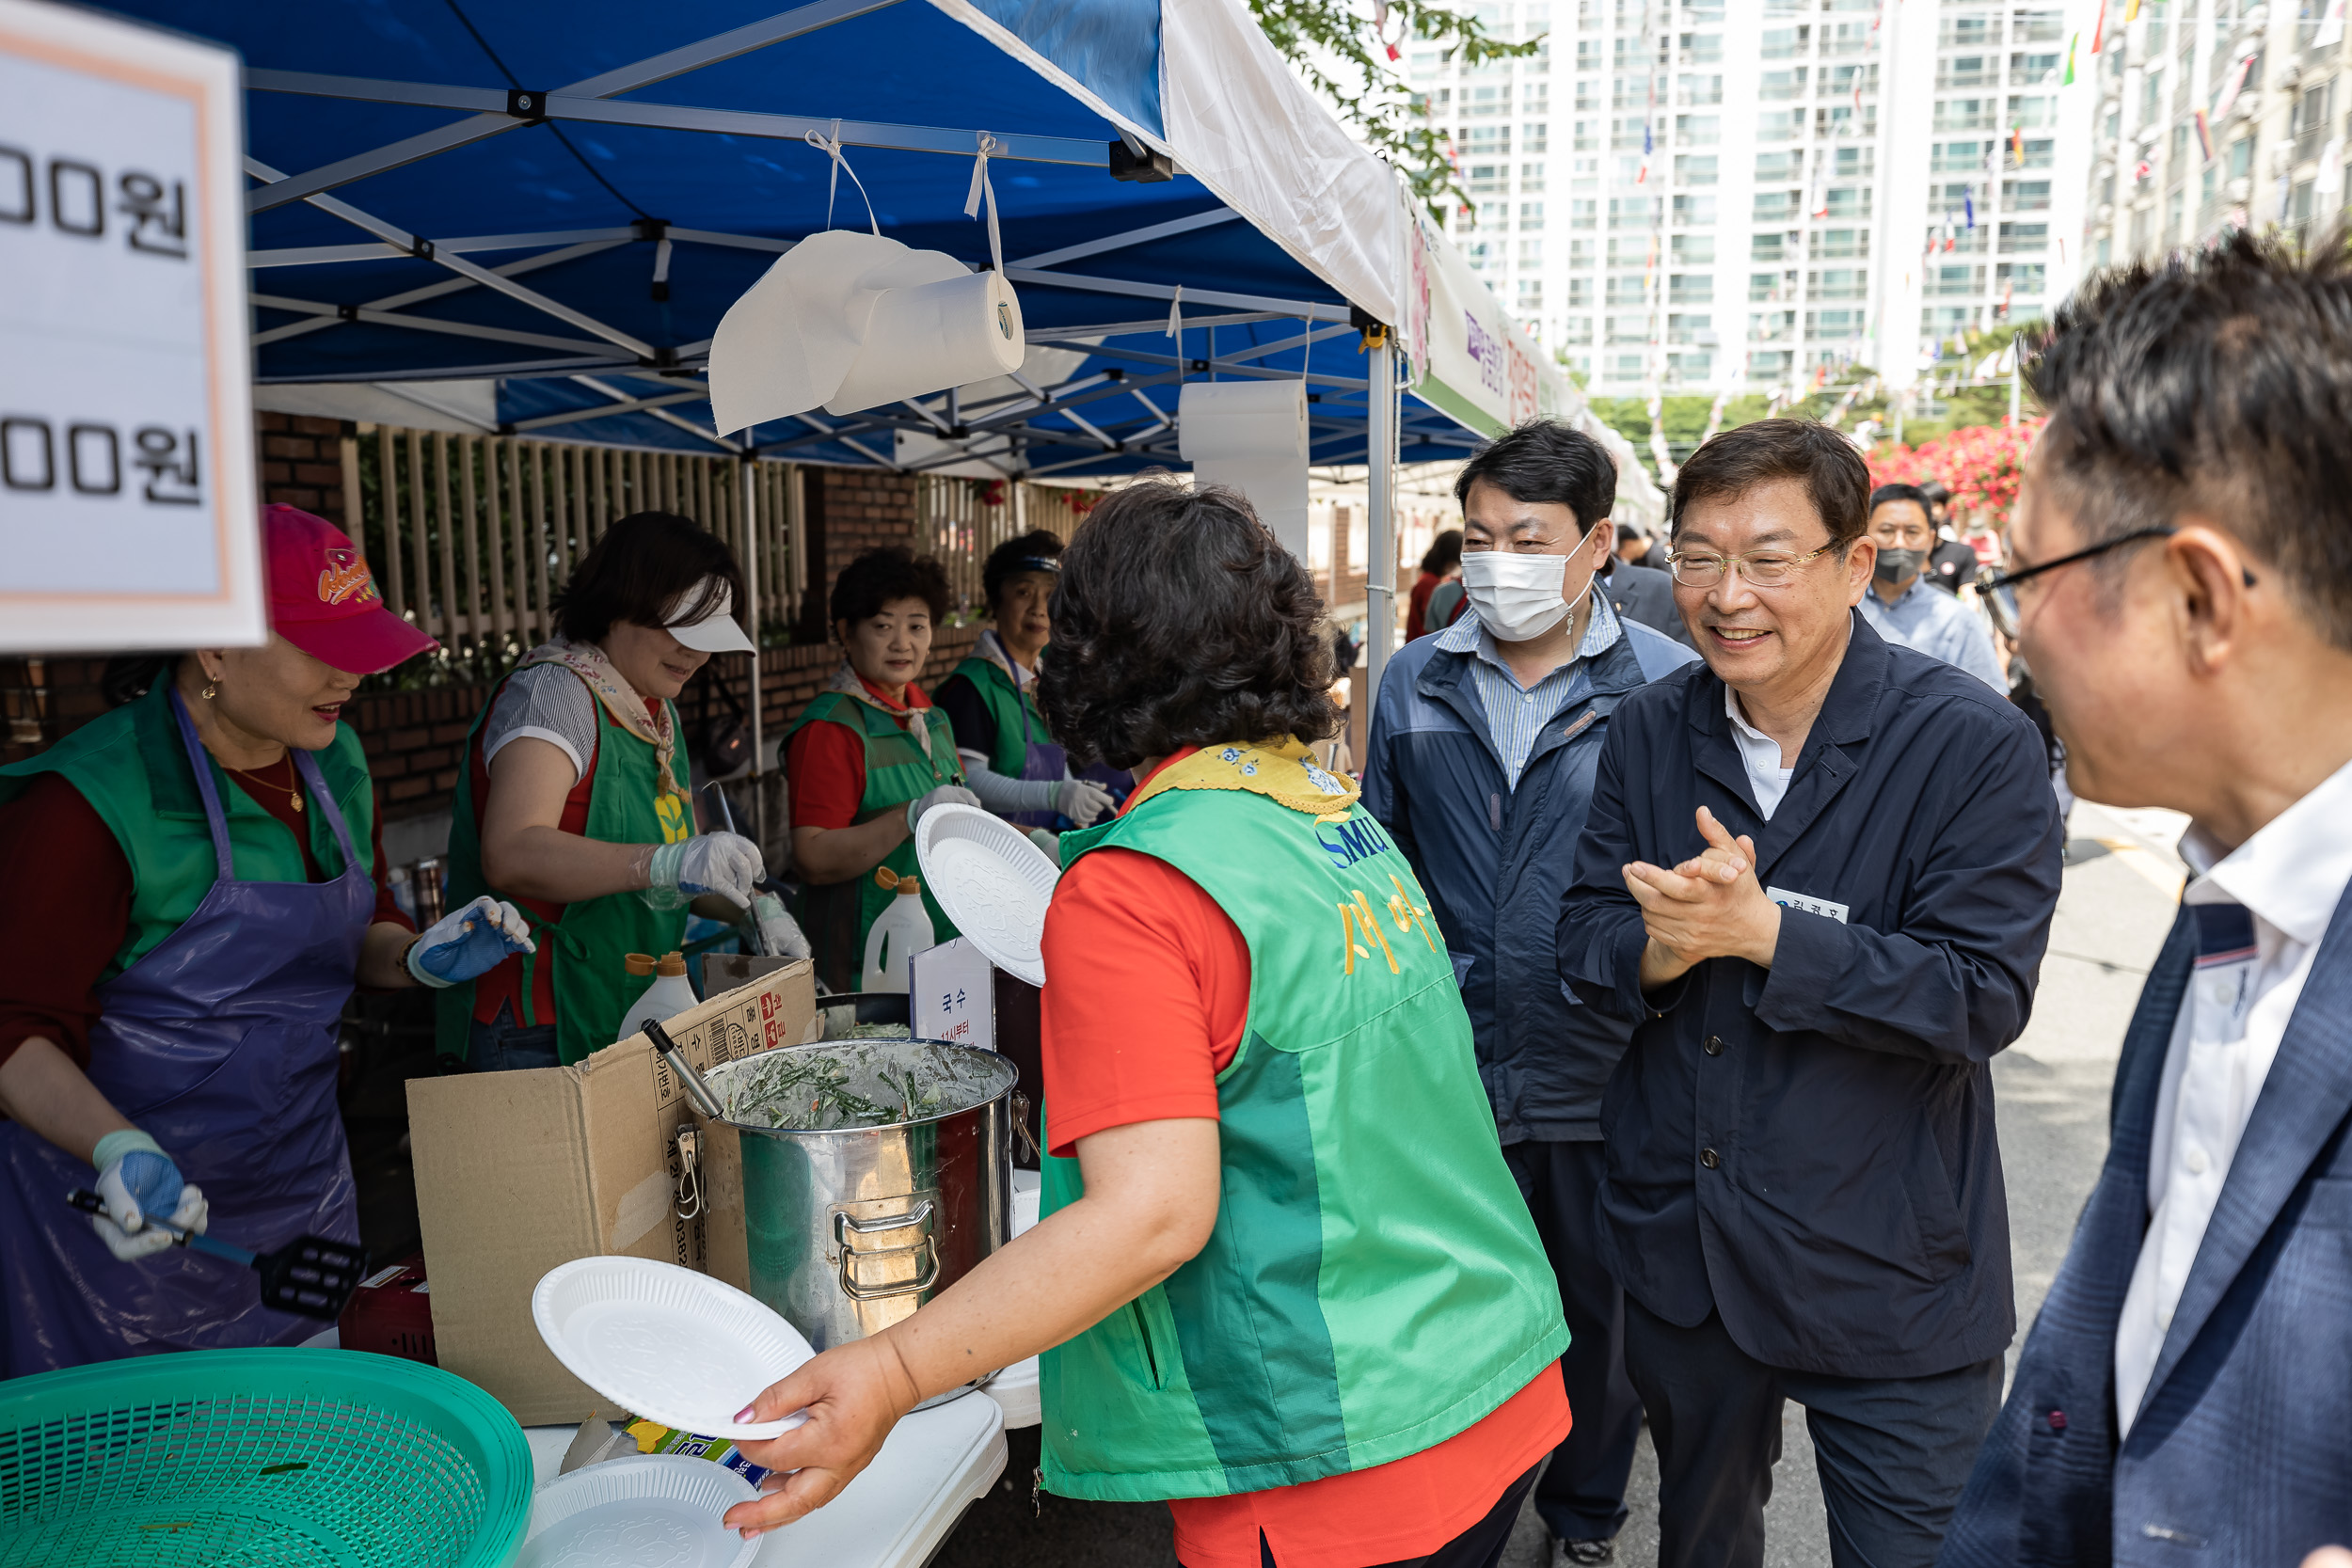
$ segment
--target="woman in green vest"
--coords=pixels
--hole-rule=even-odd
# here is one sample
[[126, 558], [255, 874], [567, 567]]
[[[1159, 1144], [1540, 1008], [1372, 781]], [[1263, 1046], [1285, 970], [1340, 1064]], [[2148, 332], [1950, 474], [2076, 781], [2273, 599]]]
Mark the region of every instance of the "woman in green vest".
[[1052, 829], [1090, 826], [1134, 785], [1132, 776], [1098, 767], [1102, 778], [1073, 776], [1065, 748], [1052, 739], [1037, 705], [1035, 688], [1038, 658], [1050, 638], [1049, 598], [1058, 579], [1063, 541], [1041, 529], [1007, 541], [993, 548], [983, 566], [982, 586], [992, 620], [967, 657], [939, 688], [934, 700], [951, 722], [967, 782], [985, 807], [1024, 829], [1052, 855], [1060, 853]]
[[527, 913], [537, 946], [440, 997], [437, 1047], [446, 1068], [480, 1070], [566, 1066], [614, 1041], [624, 1014], [652, 981], [628, 973], [625, 956], [677, 950], [693, 899], [716, 894], [714, 911], [731, 917], [749, 906], [765, 869], [758, 846], [731, 832], [698, 832], [674, 698], [714, 654], [753, 650], [732, 610], [743, 599], [741, 572], [726, 544], [685, 516], [647, 511], [615, 521], [581, 560], [553, 603], [557, 633], [497, 685], [469, 735], [453, 805], [448, 864], [451, 900], [494, 892]]
[[871, 1460], [894, 1422], [921, 1401], [1041, 1352], [1043, 1485], [1072, 1497], [1169, 1501], [1186, 1568], [1421, 1563], [1430, 1568], [1492, 1568], [1542, 1459], [1570, 1424], [1557, 1361], [1567, 1342], [1557, 1286], [1501, 1150], [1449, 953], [1407, 862], [1307, 746], [1338, 727], [1321, 608], [1307, 574], [1232, 492], [1146, 482], [1114, 494], [1083, 524], [1066, 552], [1041, 681], [1042, 711], [1078, 756], [1136, 768], [1139, 786], [1111, 823], [1063, 837], [1066, 865], [1045, 920], [1042, 1053], [1048, 1118], [1044, 1218], [934, 1300], [882, 1334], [830, 1350], [752, 1400], [746, 1420], [809, 1412], [800, 1429], [744, 1451], [777, 1471], [767, 1497], [730, 1510], [729, 1527], [770, 1530], [826, 1502]]
[[[517, 912], [483, 898], [420, 932], [389, 897], [369, 769], [343, 709], [360, 679], [434, 648], [434, 640], [386, 608], [353, 541], [321, 517], [274, 504], [261, 517], [271, 632], [258, 648], [204, 648], [147, 662], [145, 692], [0, 773], [0, 1379], [157, 1351], [292, 1345], [315, 1334], [317, 1323], [263, 1306], [253, 1272], [172, 1244], [181, 1232], [210, 1230], [242, 1246], [268, 1252], [306, 1233], [358, 1242], [356, 1196], [337, 1096], [342, 1013], [355, 988], [449, 987], [529, 942]], [[100, 1210], [85, 1217], [64, 1203], [72, 1189], [94, 1188]]]
[[933, 631], [946, 612], [949, 586], [937, 562], [897, 546], [880, 546], [860, 554], [837, 576], [829, 601], [833, 636], [844, 649], [845, 662], [786, 734], [793, 859], [803, 887], [799, 917], [813, 949], [817, 977], [836, 992], [858, 990], [868, 932], [907, 879], [915, 881], [936, 942], [959, 934], [918, 878], [914, 830], [922, 814], [944, 802], [980, 804], [965, 784], [950, 724], [917, 683], [930, 657]]

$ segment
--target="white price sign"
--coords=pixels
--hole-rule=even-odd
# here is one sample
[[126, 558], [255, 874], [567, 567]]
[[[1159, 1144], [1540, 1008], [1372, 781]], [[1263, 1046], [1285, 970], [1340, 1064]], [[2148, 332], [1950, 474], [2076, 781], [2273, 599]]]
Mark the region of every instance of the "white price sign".
[[0, 0], [0, 649], [23, 652], [256, 644], [264, 639], [246, 330], [240, 65], [230, 51], [37, 0]]

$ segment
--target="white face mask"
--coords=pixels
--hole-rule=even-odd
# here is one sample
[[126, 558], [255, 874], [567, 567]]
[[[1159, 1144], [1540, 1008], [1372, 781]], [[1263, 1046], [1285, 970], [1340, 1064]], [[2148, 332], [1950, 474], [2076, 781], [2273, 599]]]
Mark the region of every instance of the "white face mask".
[[1469, 601], [1488, 631], [1501, 641], [1525, 641], [1540, 636], [1560, 624], [1591, 590], [1591, 578], [1573, 602], [1562, 598], [1568, 556], [1546, 554], [1527, 554], [1490, 549], [1466, 552], [1462, 558], [1462, 578]]

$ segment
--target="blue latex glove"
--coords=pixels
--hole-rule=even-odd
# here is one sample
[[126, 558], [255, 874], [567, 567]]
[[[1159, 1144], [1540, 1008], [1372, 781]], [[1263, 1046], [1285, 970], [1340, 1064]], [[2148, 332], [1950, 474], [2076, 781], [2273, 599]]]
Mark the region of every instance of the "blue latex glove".
[[444, 989], [474, 978], [495, 967], [513, 953], [536, 951], [524, 916], [512, 905], [483, 895], [428, 927], [407, 951], [406, 969], [420, 984], [432, 989]]
[[203, 1231], [209, 1209], [199, 1188], [184, 1182], [177, 1167], [146, 1132], [131, 1130], [106, 1134], [93, 1150], [93, 1163], [100, 1172], [95, 1188], [106, 1206], [106, 1213], [91, 1216], [95, 1228], [116, 1257], [127, 1261], [169, 1247], [174, 1239], [147, 1223], [150, 1217], [167, 1222], [181, 1230]]

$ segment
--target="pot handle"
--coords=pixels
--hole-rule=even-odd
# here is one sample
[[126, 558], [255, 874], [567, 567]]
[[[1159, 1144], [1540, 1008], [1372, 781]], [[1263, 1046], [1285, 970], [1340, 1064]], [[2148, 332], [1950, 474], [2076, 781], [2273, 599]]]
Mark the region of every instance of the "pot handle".
[[[844, 1294], [855, 1301], [871, 1301], [924, 1291], [935, 1286], [941, 1271], [935, 1237], [928, 1228], [934, 1208], [928, 1198], [904, 1214], [861, 1221], [839, 1210], [834, 1215], [835, 1238], [840, 1250], [838, 1282]], [[856, 1259], [898, 1257], [921, 1253], [915, 1279], [874, 1289], [857, 1284], [851, 1272]], [[926, 1227], [921, 1242], [912, 1245], [861, 1250], [854, 1246], [852, 1236], [915, 1227]]]

